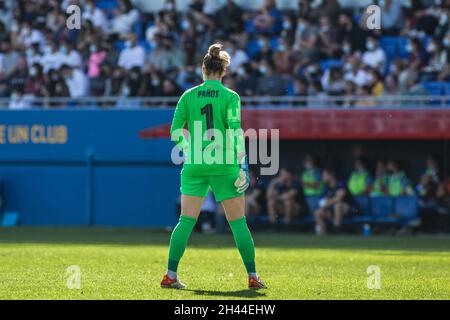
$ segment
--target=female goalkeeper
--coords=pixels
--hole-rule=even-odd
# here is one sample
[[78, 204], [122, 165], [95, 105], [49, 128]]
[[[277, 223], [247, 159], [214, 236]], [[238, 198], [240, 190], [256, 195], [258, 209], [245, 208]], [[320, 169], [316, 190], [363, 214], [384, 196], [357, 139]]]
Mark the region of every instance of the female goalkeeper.
[[[170, 240], [168, 263], [168, 270], [161, 283], [161, 287], [178, 289], [185, 288], [184, 284], [180, 282], [177, 276], [178, 265], [184, 253], [191, 233], [199, 215], [202, 202], [211, 187], [217, 201], [222, 203], [224, 210], [237, 246], [249, 276], [248, 285], [250, 289], [258, 289], [266, 287], [263, 281], [258, 277], [255, 267], [255, 256], [254, 243], [246, 222], [245, 211], [245, 199], [244, 192], [249, 187], [248, 167], [243, 134], [240, 119], [240, 98], [238, 94], [222, 85], [222, 80], [225, 75], [230, 64], [230, 57], [220, 44], [213, 44], [209, 49], [203, 60], [202, 71], [204, 80], [203, 84], [186, 91], [179, 100], [175, 112], [171, 129], [171, 138], [183, 152], [185, 158], [181, 178], [181, 215], [179, 221], [172, 234]], [[188, 132], [186, 137], [183, 130], [187, 121]]]

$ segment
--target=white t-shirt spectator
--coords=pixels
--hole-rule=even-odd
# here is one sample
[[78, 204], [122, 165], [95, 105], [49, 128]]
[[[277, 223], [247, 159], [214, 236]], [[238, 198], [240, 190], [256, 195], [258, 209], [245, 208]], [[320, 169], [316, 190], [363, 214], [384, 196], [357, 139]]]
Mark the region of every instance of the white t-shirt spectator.
[[346, 81], [350, 81], [356, 85], [357, 86], [362, 87], [360, 86], [365, 86], [371, 83], [372, 79], [370, 74], [362, 69], [359, 69], [356, 73], [356, 75], [353, 71], [349, 71], [345, 74], [344, 78]]
[[139, 18], [139, 14], [137, 10], [134, 9], [129, 12], [128, 13], [119, 15], [113, 18], [112, 23], [112, 31], [118, 33], [122, 35], [125, 35], [131, 32], [134, 25], [138, 20]]
[[50, 52], [43, 55], [41, 64], [43, 65], [44, 73], [46, 73], [51, 69], [59, 69], [66, 61], [66, 57], [59, 51], [55, 51], [57, 52]]
[[242, 50], [238, 49], [234, 54], [232, 54], [230, 67], [229, 67], [231, 72], [234, 72], [238, 70], [243, 64], [247, 62], [249, 58], [248, 57], [246, 53]]
[[136, 67], [143, 68], [145, 64], [145, 59], [146, 55], [145, 51], [141, 46], [137, 45], [136, 46], [122, 50], [119, 56], [118, 65], [123, 68], [128, 70], [134, 67]]
[[105, 15], [102, 10], [98, 8], [94, 8], [93, 12], [89, 11], [84, 11], [82, 15], [82, 19], [91, 21], [95, 27], [99, 28], [103, 31], [106, 31], [108, 28], [108, 21], [105, 16]]
[[82, 67], [82, 58], [80, 53], [76, 50], [70, 50], [72, 51], [64, 55], [64, 64], [66, 64], [74, 68], [78, 68]]
[[30, 51], [31, 52], [26, 54], [26, 58], [28, 66], [32, 66], [35, 63], [43, 64], [42, 63], [43, 56], [41, 54]]
[[38, 30], [34, 29], [28, 30], [22, 29], [18, 37], [18, 42], [22, 44], [27, 47], [31, 46], [32, 44], [37, 43], [42, 47], [45, 43], [45, 38], [43, 34]]
[[88, 91], [88, 80], [85, 74], [79, 69], [73, 69], [72, 74], [71, 76], [66, 78], [65, 81], [67, 86], [69, 90], [70, 96], [73, 98], [77, 98], [82, 97], [87, 95]]
[[378, 48], [372, 51], [367, 51], [363, 54], [362, 59], [363, 64], [364, 64], [370, 67], [379, 71], [383, 71], [386, 64], [386, 54], [383, 49], [382, 50], [379, 46]]

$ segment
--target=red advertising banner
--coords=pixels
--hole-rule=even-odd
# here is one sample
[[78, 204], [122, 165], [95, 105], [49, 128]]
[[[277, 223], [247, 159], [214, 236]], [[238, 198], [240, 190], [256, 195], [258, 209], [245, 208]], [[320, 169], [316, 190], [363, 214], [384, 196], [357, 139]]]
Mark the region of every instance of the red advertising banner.
[[[263, 129], [280, 129], [280, 139], [289, 140], [344, 140], [348, 139], [355, 140], [389, 139], [412, 140], [425, 140], [450, 139], [450, 110], [441, 110], [435, 109], [431, 110], [419, 109], [397, 110], [347, 110], [325, 109], [321, 110], [293, 109], [274, 110], [270, 109], [247, 109], [242, 111], [242, 123], [244, 128]], [[165, 124], [157, 127], [144, 130], [139, 134], [143, 138], [169, 137], [170, 124]]]

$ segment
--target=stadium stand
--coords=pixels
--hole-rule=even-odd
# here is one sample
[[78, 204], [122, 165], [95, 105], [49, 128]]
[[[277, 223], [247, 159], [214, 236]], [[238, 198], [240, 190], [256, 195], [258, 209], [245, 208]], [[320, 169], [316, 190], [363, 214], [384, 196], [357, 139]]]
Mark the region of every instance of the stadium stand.
[[[0, 22], [0, 81], [0, 98], [25, 99], [26, 103], [13, 103], [10, 107], [36, 106], [29, 102], [35, 97], [119, 96], [124, 97], [178, 96], [181, 90], [200, 81], [199, 63], [206, 44], [214, 40], [221, 40], [231, 52], [235, 62], [225, 83], [243, 96], [266, 95], [285, 95], [317, 97], [355, 95], [401, 95], [414, 94], [449, 95], [450, 85], [449, 54], [449, 4], [445, 1], [430, 5], [425, 1], [414, 1], [408, 6], [399, 7], [394, 1], [385, 1], [382, 10], [383, 14], [399, 15], [400, 25], [391, 28], [389, 21], [384, 21], [387, 27], [377, 31], [366, 30], [363, 8], [334, 0], [309, 2], [299, 1], [298, 10], [278, 8], [275, 1], [266, 0], [262, 9], [250, 10], [238, 5], [239, 1], [227, 1], [223, 6], [215, 7], [203, 0], [192, 0], [186, 10], [178, 11], [175, 1], [167, 0], [160, 12], [148, 12], [128, 0], [108, 1], [71, 0], [57, 1], [34, 0], [30, 6], [24, 1], [1, 0], [0, 9], [3, 13]], [[78, 5], [82, 11], [82, 26], [80, 30], [67, 30], [65, 9], [71, 4]], [[370, 38], [379, 39], [381, 53], [386, 56], [382, 69], [364, 62], [364, 55], [375, 53]], [[120, 61], [120, 56], [126, 52], [133, 57], [140, 50], [145, 51], [143, 63], [128, 69]], [[281, 91], [274, 87], [258, 85], [258, 79], [267, 75], [271, 78], [278, 78], [282, 85]], [[297, 92], [293, 83], [298, 77], [307, 83], [307, 92]], [[351, 76], [351, 64], [363, 63], [356, 77]], [[65, 65], [80, 70], [63, 74], [61, 68]], [[75, 93], [72, 87], [85, 84], [87, 90]], [[335, 79], [329, 79], [330, 69], [342, 76]], [[136, 41], [129, 41], [129, 34], [134, 34]], [[337, 23], [338, 27], [331, 27], [331, 19]], [[342, 78], [353, 83], [346, 86]], [[376, 77], [382, 80], [379, 84]]]

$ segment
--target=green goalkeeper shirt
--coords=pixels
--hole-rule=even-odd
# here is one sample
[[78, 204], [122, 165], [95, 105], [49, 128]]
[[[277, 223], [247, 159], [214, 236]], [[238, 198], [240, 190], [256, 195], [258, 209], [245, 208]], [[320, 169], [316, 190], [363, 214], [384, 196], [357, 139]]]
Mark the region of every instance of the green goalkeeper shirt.
[[[240, 104], [240, 98], [237, 93], [223, 86], [220, 81], [212, 80], [207, 80], [202, 84], [186, 91], [181, 97], [176, 108], [171, 128], [171, 139], [184, 150], [185, 160], [182, 173], [186, 175], [201, 176], [235, 174], [239, 169], [237, 158], [245, 153], [243, 134], [241, 127]], [[187, 122], [187, 132], [182, 132]]]

